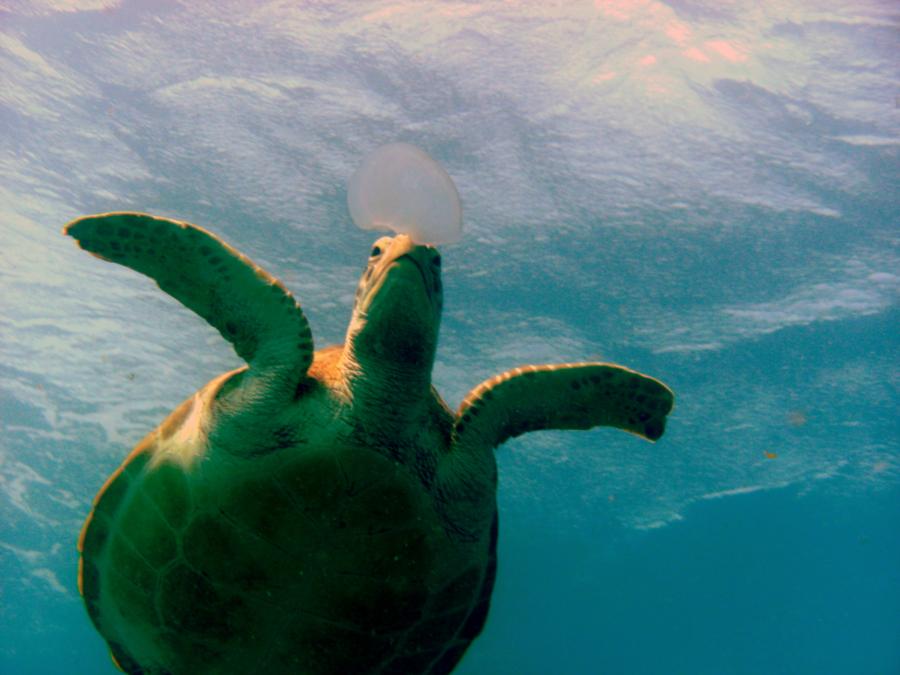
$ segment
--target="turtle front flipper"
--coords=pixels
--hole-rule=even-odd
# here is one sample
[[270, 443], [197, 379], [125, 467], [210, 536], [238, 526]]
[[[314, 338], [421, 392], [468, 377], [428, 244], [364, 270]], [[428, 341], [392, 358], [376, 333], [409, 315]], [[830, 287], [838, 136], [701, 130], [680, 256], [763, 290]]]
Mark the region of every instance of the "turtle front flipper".
[[569, 364], [522, 366], [496, 376], [475, 387], [462, 402], [456, 418], [450, 452], [442, 458], [438, 473], [438, 490], [448, 525], [464, 538], [483, 530], [494, 506], [485, 500], [493, 497], [492, 483], [497, 479], [493, 450], [507, 439], [529, 431], [548, 429], [587, 429], [597, 426], [609, 426], [619, 428], [652, 441], [659, 439], [664, 432], [666, 417], [673, 407], [674, 397], [670, 389], [657, 380], [618, 365], [602, 363], [575, 363]]
[[306, 373], [313, 357], [313, 341], [308, 323], [299, 305], [281, 283], [239, 252], [212, 234], [192, 224], [139, 213], [119, 212], [82, 217], [67, 224], [63, 231], [76, 239], [80, 247], [103, 259], [129, 267], [154, 279], [159, 287], [209, 322], [232, 344], [237, 354], [251, 366], [251, 370], [284, 373], [294, 383]]
[[485, 445], [492, 448], [521, 433], [544, 429], [587, 429], [597, 426], [613, 426], [654, 441], [663, 435], [666, 416], [673, 407], [674, 396], [670, 389], [657, 380], [618, 365], [602, 363], [576, 363], [552, 365], [523, 366], [498, 375], [480, 384], [467, 395], [460, 407], [455, 424], [455, 446], [464, 449], [469, 445]]

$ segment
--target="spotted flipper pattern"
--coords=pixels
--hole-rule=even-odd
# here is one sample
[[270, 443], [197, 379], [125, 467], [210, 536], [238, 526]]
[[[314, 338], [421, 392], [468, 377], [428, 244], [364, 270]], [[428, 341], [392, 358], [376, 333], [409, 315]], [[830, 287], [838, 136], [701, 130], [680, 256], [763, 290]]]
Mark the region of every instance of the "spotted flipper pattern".
[[442, 458], [438, 469], [435, 489], [440, 513], [450, 536], [463, 541], [474, 541], [485, 531], [496, 508], [495, 500], [497, 476], [494, 449], [508, 439], [526, 432], [547, 429], [586, 429], [596, 426], [616, 427], [654, 441], [663, 435], [666, 416], [672, 408], [674, 399], [671, 390], [659, 381], [617, 365], [591, 362], [553, 365], [529, 365], [513, 369], [485, 381], [470, 392], [461, 405], [455, 420], [450, 451]]
[[496, 447], [509, 438], [530, 431], [545, 429], [587, 429], [597, 426], [616, 427], [652, 441], [659, 439], [664, 432], [666, 416], [673, 407], [674, 396], [670, 389], [657, 380], [618, 365], [588, 362], [556, 365], [527, 365], [505, 372], [484, 382], [471, 391], [460, 406], [454, 429], [454, 446], [463, 449], [470, 445]]
[[138, 213], [118, 212], [82, 217], [67, 224], [63, 231], [76, 239], [80, 247], [100, 258], [129, 267], [154, 279], [159, 287], [210, 323], [232, 344], [237, 354], [251, 366], [251, 371], [276, 371], [290, 374], [292, 378], [303, 377], [312, 361], [313, 341], [308, 323], [299, 305], [280, 282], [235, 249], [200, 227], [184, 222]]

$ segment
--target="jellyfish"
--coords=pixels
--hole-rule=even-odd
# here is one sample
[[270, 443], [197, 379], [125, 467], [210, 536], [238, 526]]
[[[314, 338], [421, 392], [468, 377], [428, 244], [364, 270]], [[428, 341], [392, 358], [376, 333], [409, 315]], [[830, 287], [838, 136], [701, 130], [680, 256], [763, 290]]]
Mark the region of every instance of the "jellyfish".
[[439, 164], [421, 149], [405, 143], [392, 143], [378, 148], [366, 157], [349, 181], [347, 199], [351, 216], [356, 225], [362, 229], [387, 230], [409, 235], [418, 244], [440, 244], [458, 242], [462, 233], [462, 209], [459, 195], [451, 178]]

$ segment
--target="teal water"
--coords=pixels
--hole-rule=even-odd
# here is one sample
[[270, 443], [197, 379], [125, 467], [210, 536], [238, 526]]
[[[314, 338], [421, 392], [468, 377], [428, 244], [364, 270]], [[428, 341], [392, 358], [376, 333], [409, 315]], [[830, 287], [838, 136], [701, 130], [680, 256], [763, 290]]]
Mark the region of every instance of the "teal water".
[[682, 2], [326, 4], [17, 0], [0, 4], [0, 595], [0, 674], [115, 673], [77, 598], [75, 540], [94, 493], [131, 447], [191, 391], [239, 362], [218, 334], [138, 275], [87, 256], [58, 231], [71, 217], [131, 208], [189, 220], [214, 230], [284, 281], [305, 307], [318, 347], [341, 340], [373, 235], [353, 228], [345, 204], [346, 182], [363, 155], [382, 143], [401, 140], [423, 147], [447, 168], [463, 198], [465, 227], [461, 243], [444, 247], [445, 310], [434, 381], [452, 407], [483, 379], [519, 364], [598, 359], [620, 362], [666, 381], [678, 396], [665, 438], [653, 445], [612, 430], [526, 434], [500, 451], [500, 569], [489, 623], [457, 670], [465, 674], [900, 674], [900, 456], [898, 328], [900, 324], [898, 13], [888, 2]]

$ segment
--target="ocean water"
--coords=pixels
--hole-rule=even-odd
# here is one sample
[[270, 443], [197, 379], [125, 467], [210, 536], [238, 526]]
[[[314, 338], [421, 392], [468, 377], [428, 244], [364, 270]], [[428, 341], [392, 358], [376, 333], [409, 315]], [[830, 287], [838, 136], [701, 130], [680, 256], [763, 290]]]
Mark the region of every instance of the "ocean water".
[[196, 387], [240, 362], [215, 331], [139, 275], [87, 256], [59, 231], [71, 217], [110, 210], [139, 210], [188, 220], [213, 230], [284, 281], [302, 303], [319, 346], [341, 341], [373, 235], [352, 227], [345, 201], [347, 180], [366, 152], [397, 140], [423, 147], [447, 169], [463, 198], [465, 229], [461, 243], [442, 247], [446, 304], [433, 380], [452, 407], [483, 379], [519, 364], [601, 359], [621, 363], [666, 381], [678, 397], [665, 437], [655, 445], [611, 429], [524, 435], [500, 449], [500, 569], [489, 622], [456, 671], [462, 675], [813, 674], [883, 675], [900, 673], [900, 244], [900, 10], [889, 0], [497, 2], [345, 2], [109, 0], [0, 1], [0, 671], [3, 675], [108, 674], [116, 673], [78, 598], [76, 538], [95, 492], [136, 442]]

